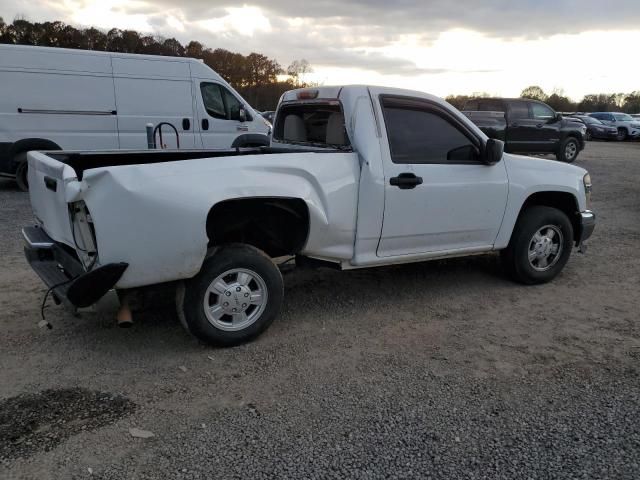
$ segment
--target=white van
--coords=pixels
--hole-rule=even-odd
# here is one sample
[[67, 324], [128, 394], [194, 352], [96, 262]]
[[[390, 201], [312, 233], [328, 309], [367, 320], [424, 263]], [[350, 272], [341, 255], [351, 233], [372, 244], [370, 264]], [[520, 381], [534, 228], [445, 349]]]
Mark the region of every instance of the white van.
[[[188, 58], [140, 55], [28, 46], [0, 45], [0, 175], [14, 177], [22, 189], [27, 189], [26, 152], [30, 150], [92, 150], [147, 149], [146, 124], [170, 123], [178, 130], [179, 149], [221, 149], [233, 147], [268, 145], [270, 125], [221, 77], [199, 60]], [[168, 128], [163, 130], [163, 143], [168, 148], [178, 148], [175, 132]]]

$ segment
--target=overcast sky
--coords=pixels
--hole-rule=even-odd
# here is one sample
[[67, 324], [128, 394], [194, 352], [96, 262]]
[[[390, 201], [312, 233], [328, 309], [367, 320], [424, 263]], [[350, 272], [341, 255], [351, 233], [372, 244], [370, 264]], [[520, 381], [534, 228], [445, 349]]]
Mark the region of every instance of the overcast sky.
[[284, 67], [294, 59], [306, 58], [316, 70], [309, 78], [326, 84], [369, 83], [417, 89], [443, 96], [453, 93], [467, 94], [482, 91], [497, 95], [516, 96], [527, 85], [538, 84], [548, 91], [560, 89], [575, 99], [595, 92], [628, 92], [640, 89], [640, 0], [493, 0], [320, 0], [312, 2], [301, 0], [251, 0], [244, 4], [236, 1], [214, 0], [3, 0], [0, 15], [9, 22], [18, 14], [32, 21], [60, 20], [79, 26], [130, 28], [169, 37], [174, 36], [183, 42], [197, 40], [210, 47], [221, 47], [246, 54], [255, 51], [276, 58]]

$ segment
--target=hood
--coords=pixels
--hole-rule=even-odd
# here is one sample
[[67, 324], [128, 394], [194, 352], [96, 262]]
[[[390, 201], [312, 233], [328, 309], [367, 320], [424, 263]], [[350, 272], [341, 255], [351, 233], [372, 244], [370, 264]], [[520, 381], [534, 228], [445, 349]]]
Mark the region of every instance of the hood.
[[580, 180], [587, 172], [587, 170], [571, 164], [560, 162], [556, 160], [546, 159], [513, 154], [504, 154], [504, 160], [507, 164], [507, 168], [511, 168], [525, 169], [529, 171], [543, 172], [551, 175], [556, 174], [580, 176]]

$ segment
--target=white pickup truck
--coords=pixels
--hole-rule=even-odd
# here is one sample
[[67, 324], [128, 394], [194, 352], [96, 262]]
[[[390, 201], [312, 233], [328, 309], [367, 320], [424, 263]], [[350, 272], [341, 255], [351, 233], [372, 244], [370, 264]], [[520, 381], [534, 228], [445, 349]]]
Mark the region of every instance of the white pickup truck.
[[559, 162], [504, 154], [501, 141], [487, 138], [473, 123], [443, 100], [421, 92], [366, 86], [348, 86], [293, 90], [284, 94], [279, 103], [270, 147], [220, 151], [30, 152], [28, 156], [31, 201], [37, 224], [23, 230], [28, 261], [60, 301], [73, 308], [90, 306], [111, 290], [121, 291], [168, 283], [176, 286], [178, 314], [189, 331], [208, 344], [237, 345], [262, 333], [276, 317], [283, 301], [283, 279], [274, 259], [293, 255], [302, 263], [333, 266], [344, 270], [501, 251], [503, 263], [511, 277], [528, 285], [550, 281], [565, 267], [574, 246], [579, 247], [592, 234], [596, 218], [589, 208], [591, 181], [586, 170]]

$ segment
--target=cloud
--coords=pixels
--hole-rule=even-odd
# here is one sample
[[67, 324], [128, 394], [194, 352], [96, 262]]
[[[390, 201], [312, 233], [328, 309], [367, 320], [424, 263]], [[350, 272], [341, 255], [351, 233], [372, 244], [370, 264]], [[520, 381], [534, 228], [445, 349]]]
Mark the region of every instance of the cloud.
[[[410, 44], [415, 49], [426, 49], [439, 40], [440, 33], [455, 29], [471, 30], [490, 38], [514, 40], [546, 38], [557, 34], [583, 33], [585, 30], [637, 29], [640, 24], [638, 0], [617, 0], [615, 7], [607, 8], [606, 15], [597, 14], [604, 8], [601, 0], [248, 0], [240, 4], [231, 0], [6, 0], [0, 15], [10, 22], [17, 13], [35, 21], [59, 19], [73, 24], [94, 25], [104, 29], [112, 26], [147, 30], [164, 37], [174, 36], [185, 43], [193, 39], [213, 48], [223, 48], [244, 53], [256, 51], [278, 59], [285, 66], [294, 59], [306, 58], [316, 67], [363, 69], [381, 74], [420, 76], [448, 73], [494, 72], [493, 67], [479, 68], [475, 63], [461, 57], [458, 63], [421, 58], [419, 63], [414, 56], [400, 46]], [[472, 62], [475, 68], [455, 68]]]
[[[588, 30], [627, 29], [636, 29], [640, 23], [640, 11], [637, 0], [619, 0], [609, 8], [600, 0], [484, 0], [480, 2], [476, 0], [400, 0], [390, 3], [386, 0], [321, 0], [311, 1], [289, 0], [253, 0], [246, 3], [278, 17], [311, 19], [322, 24], [339, 24], [346, 27], [364, 25], [374, 27], [383, 27], [393, 34], [404, 33], [418, 33], [428, 31], [441, 31], [457, 28], [470, 29], [490, 35], [509, 37], [549, 36], [554, 34], [577, 33]], [[186, 16], [200, 18], [209, 15], [216, 9], [238, 6], [236, 2], [229, 0], [212, 1], [208, 0], [184, 0], [179, 6]], [[159, 0], [153, 4], [175, 7], [174, 0]], [[601, 14], [606, 7], [606, 15]]]

